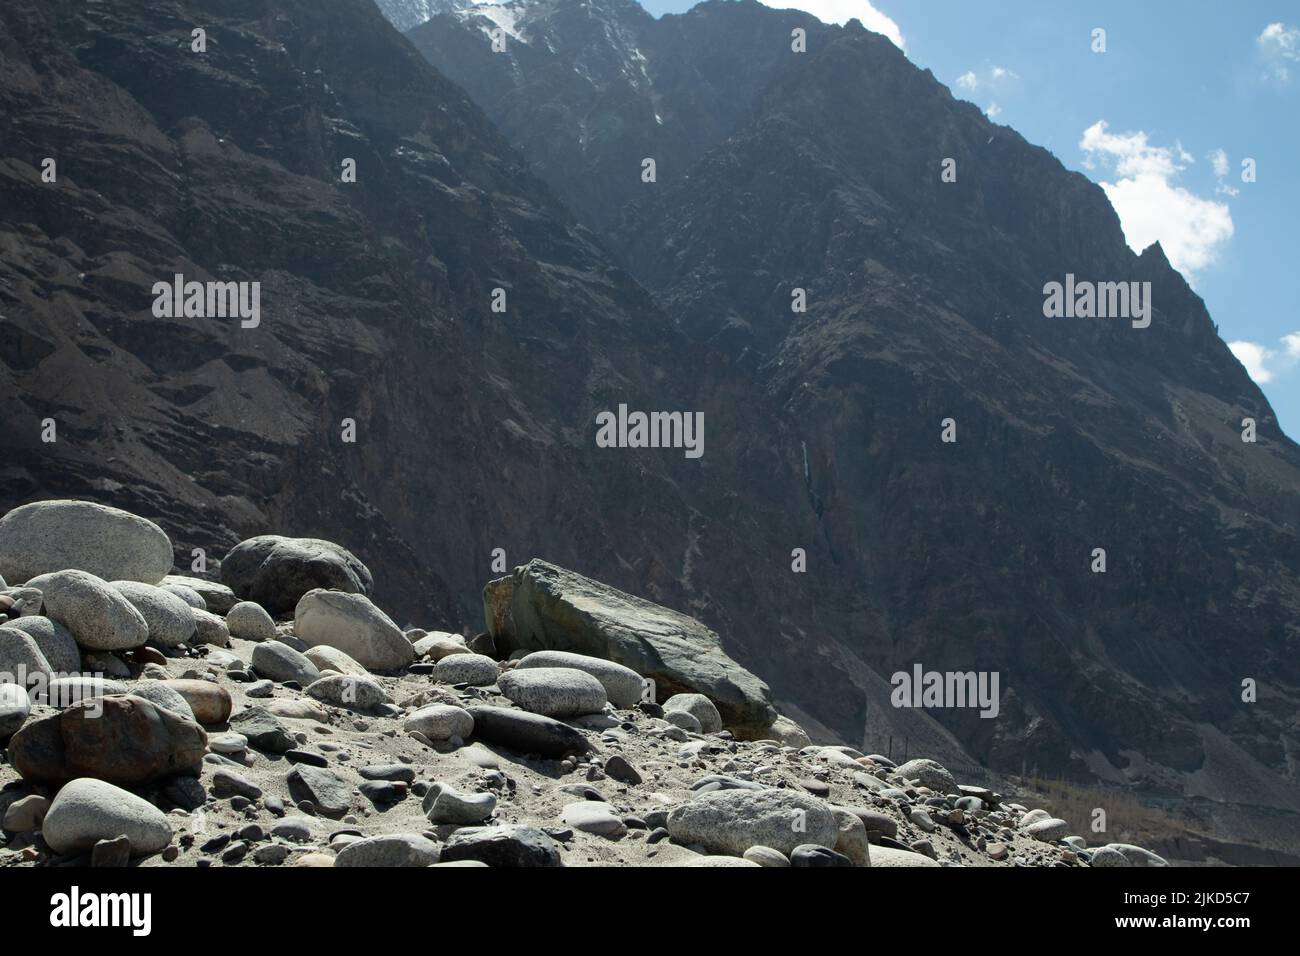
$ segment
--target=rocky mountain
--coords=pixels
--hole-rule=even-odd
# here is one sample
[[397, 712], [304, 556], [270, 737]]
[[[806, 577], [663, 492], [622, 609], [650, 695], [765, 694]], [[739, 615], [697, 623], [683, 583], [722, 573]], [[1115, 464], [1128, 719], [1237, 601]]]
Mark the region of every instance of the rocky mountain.
[[454, 0], [376, 0], [377, 5], [384, 15], [394, 26], [403, 31], [411, 29], [427, 21], [434, 16], [457, 9], [461, 4]]
[[[209, 578], [235, 543], [275, 530], [333, 541], [368, 556], [375, 598], [402, 623], [480, 620], [483, 583], [536, 555], [704, 619], [731, 652], [759, 669], [834, 688], [835, 721], [856, 737], [867, 700], [851, 676], [811, 654], [792, 661], [763, 625], [825, 587], [785, 574], [792, 544], [813, 536], [793, 435], [766, 419], [749, 382], [722, 354], [697, 349], [536, 178], [480, 110], [417, 53], [368, 2], [281, 0], [77, 4], [34, 2], [6, 4], [0, 24], [7, 65], [0, 91], [8, 128], [0, 175], [0, 299], [4, 333], [0, 380], [11, 428], [0, 475], [0, 503], [7, 507], [47, 498], [93, 499], [142, 514], [168, 531], [181, 572]], [[702, 458], [678, 450], [597, 447], [597, 416], [620, 407], [704, 416]], [[259, 283], [257, 320], [159, 306], [175, 279], [210, 283]], [[802, 626], [829, 634], [816, 603], [808, 607]], [[962, 749], [933, 724], [941, 758]]]
[[[441, 13], [408, 34], [422, 52], [472, 94], [547, 183], [591, 225], [699, 348], [721, 351], [762, 396], [763, 417], [786, 428], [792, 444], [755, 434], [752, 447], [779, 447], [784, 469], [804, 477], [810, 572], [822, 587], [815, 604], [835, 625], [818, 633], [804, 624], [809, 603], [782, 607], [767, 641], [832, 659], [870, 699], [884, 700], [878, 675], [924, 670], [999, 673], [1004, 691], [997, 720], [970, 710], [932, 710], [969, 751], [994, 766], [1099, 780], [1176, 800], [1223, 825], [1296, 832], [1294, 775], [1300, 490], [1300, 450], [1279, 430], [1266, 400], [1225, 346], [1201, 301], [1156, 246], [1134, 255], [1102, 190], [1008, 128], [993, 123], [860, 24], [810, 29], [806, 54], [791, 51], [790, 30], [806, 18], [750, 2], [709, 2], [659, 21], [618, 5], [539, 0], [521, 4], [505, 54], [491, 54], [476, 9]], [[1149, 328], [1124, 319], [1044, 318], [1044, 286], [1066, 280], [1151, 283]], [[757, 652], [747, 657], [778, 693], [842, 735], [858, 717]], [[637, 156], [657, 158], [657, 183], [641, 183]], [[726, 90], [701, 80], [715, 68], [732, 82]], [[629, 47], [642, 55], [645, 69], [629, 70]], [[1233, 825], [1220, 820], [1223, 805], [1238, 804]], [[1247, 417], [1256, 424], [1257, 441], [1242, 441]], [[807, 312], [791, 311], [801, 288]]]
[[[751, 111], [755, 93], [789, 65], [788, 46], [764, 42], [773, 29], [803, 28], [814, 39], [830, 35], [831, 28], [798, 11], [772, 11], [769, 17], [754, 17], [743, 3], [704, 4], [685, 17], [652, 18], [635, 0], [593, 0], [579, 3], [550, 0], [516, 0], [502, 4], [476, 4], [468, 0], [450, 0], [445, 7], [408, 32], [410, 40], [448, 77], [465, 87], [529, 161], [530, 165], [584, 222], [601, 231], [610, 225], [622, 207], [650, 191], [641, 178], [642, 159], [655, 158], [666, 178], [680, 177], [707, 149], [735, 131]], [[488, 36], [495, 29], [505, 29], [504, 50], [494, 51]]]

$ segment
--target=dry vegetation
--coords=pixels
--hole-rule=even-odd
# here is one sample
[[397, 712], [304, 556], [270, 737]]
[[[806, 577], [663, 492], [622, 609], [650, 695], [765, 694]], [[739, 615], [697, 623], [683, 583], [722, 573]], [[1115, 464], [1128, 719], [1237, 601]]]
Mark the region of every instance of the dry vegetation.
[[[1148, 846], [1176, 839], [1194, 838], [1201, 836], [1191, 819], [1142, 802], [1133, 795], [1122, 790], [1090, 786], [1061, 779], [1011, 777], [1008, 782], [1016, 787], [1017, 796], [1013, 798], [1029, 806], [1043, 806], [1073, 825], [1072, 831], [1084, 837], [1091, 845], [1117, 842]], [[1097, 807], [1106, 812], [1106, 832], [1101, 834], [1092, 832], [1093, 813]]]

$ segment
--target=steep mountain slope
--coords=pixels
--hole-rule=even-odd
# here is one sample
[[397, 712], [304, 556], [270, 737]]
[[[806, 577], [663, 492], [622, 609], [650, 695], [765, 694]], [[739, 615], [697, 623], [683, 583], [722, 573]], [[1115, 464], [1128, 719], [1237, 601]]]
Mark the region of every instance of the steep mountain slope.
[[[342, 0], [258, 0], [73, 3], [9, 2], [0, 14], [0, 110], [9, 122], [0, 173], [0, 393], [5, 397], [8, 445], [0, 473], [0, 510], [48, 496], [87, 497], [156, 519], [172, 536], [182, 569], [199, 547], [214, 561], [241, 538], [271, 530], [329, 538], [368, 556], [380, 604], [413, 623], [458, 627], [481, 620], [479, 593], [498, 547], [512, 566], [539, 555], [697, 616], [718, 630], [735, 656], [832, 688], [844, 725], [861, 727], [864, 704], [848, 675], [824, 669], [815, 654], [789, 664], [764, 624], [812, 591], [786, 573], [791, 543], [811, 534], [790, 437], [752, 448], [749, 435], [783, 430], [766, 422], [747, 382], [718, 357], [690, 347], [643, 291], [608, 260], [463, 94], [423, 61], [370, 4]], [[597, 449], [595, 414], [619, 407], [704, 413], [705, 456], [688, 460], [680, 449]], [[261, 282], [261, 324], [245, 329], [236, 318], [156, 318], [153, 283], [186, 279]], [[507, 290], [507, 312], [491, 312], [492, 289]], [[344, 158], [356, 159], [356, 183], [339, 181]], [[192, 52], [191, 30], [206, 29], [207, 52]], [[57, 181], [41, 181], [44, 157], [56, 159]], [[345, 418], [355, 420], [356, 442], [344, 441]]]
[[[1160, 766], [1138, 770], [1154, 785], [1210, 773], [1210, 726], [1249, 729], [1242, 744], [1254, 760], [1285, 769], [1290, 749], [1286, 700], [1297, 674], [1286, 659], [1296, 643], [1300, 454], [1275, 426], [1265, 400], [1216, 334], [1202, 304], [1154, 247], [1135, 258], [1100, 190], [950, 96], [881, 38], [851, 28], [766, 92], [755, 121], [629, 216], [619, 235], [628, 260], [689, 332], [743, 357], [791, 421], [804, 423], [812, 480], [829, 546], [887, 611], [890, 648], [870, 655], [887, 672], [916, 659], [939, 669], [998, 670], [1013, 697], [1007, 721], [966, 720], [963, 737], [1000, 764], [1075, 751], [1066, 765], [1112, 773], [1133, 749]], [[1071, 273], [1100, 280], [1152, 282], [1155, 313], [1149, 329], [1122, 319], [1044, 319], [1042, 287]], [[1243, 705], [1241, 680], [1268, 673], [1272, 701]], [[846, 88], [871, 107], [828, 123]], [[790, 287], [807, 286], [812, 304], [806, 316], [790, 316]], [[1261, 419], [1260, 443], [1241, 442], [1241, 419]], [[938, 174], [943, 157], [957, 158], [958, 183], [942, 183]], [[957, 443], [940, 443], [940, 420], [957, 421]], [[1107, 574], [1091, 573], [1091, 551], [1108, 550]]]
[[[553, 46], [536, 76], [521, 45], [510, 62], [450, 57], [467, 17], [447, 14], [411, 31], [417, 45], [474, 93], [558, 194], [631, 198], [604, 235], [694, 342], [729, 354], [763, 393], [765, 414], [789, 428], [808, 481], [803, 507], [818, 529], [808, 576], [823, 586], [817, 609], [837, 623], [821, 634], [802, 629], [799, 608], [786, 608], [772, 628], [838, 661], [870, 699], [889, 710], [870, 675], [924, 669], [998, 672], [1003, 692], [998, 719], [982, 719], [972, 710], [932, 710], [978, 757], [1006, 770], [1028, 768], [1139, 786], [1149, 792], [1294, 811], [1300, 591], [1300, 452], [1278, 429], [1266, 400], [1219, 338], [1203, 304], [1155, 246], [1134, 256], [1101, 189], [951, 94], [886, 41], [856, 24], [810, 35], [808, 54], [790, 53], [788, 16], [751, 2], [707, 3], [667, 22], [694, 43], [670, 69], [655, 60], [653, 42], [640, 43], [661, 116], [692, 114], [690, 97], [666, 95], [665, 74], [686, 75], [721, 53], [745, 63], [781, 54], [786, 64], [751, 74], [730, 97], [730, 124], [697, 122], [696, 162], [662, 137], [636, 141], [648, 97], [604, 102], [606, 126], [629, 130], [621, 157], [586, 148], [569, 159], [521, 115], [549, 110], [567, 122], [592, 110], [538, 77], [596, 59]], [[1155, 311], [1149, 329], [1122, 319], [1044, 319], [1043, 287], [1069, 274], [1088, 281], [1150, 281]], [[849, 716], [797, 675], [759, 669], [780, 694], [841, 734]], [[659, 183], [625, 189], [626, 156], [661, 155]], [[538, 47], [526, 24], [562, 16], [566, 0], [533, 0], [521, 36]], [[603, 32], [652, 31], [636, 13]], [[1242, 442], [1244, 417], [1258, 420], [1259, 442]], [[807, 289], [808, 312], [791, 313], [794, 288]], [[1242, 702], [1245, 679], [1259, 682], [1259, 701]], [[1096, 547], [1107, 550], [1106, 573], [1091, 571]], [[945, 158], [956, 159], [957, 182], [940, 179]], [[956, 420], [956, 443], [940, 441], [946, 418]], [[748, 30], [717, 28], [723, 17], [740, 18]]]
[[[627, 202], [643, 196], [649, 187], [641, 181], [642, 159], [655, 158], [663, 177], [678, 177], [711, 146], [735, 130], [753, 107], [754, 94], [790, 63], [788, 45], [765, 43], [772, 29], [802, 27], [814, 38], [829, 34], [831, 28], [798, 11], [773, 11], [771, 20], [753, 18], [742, 4], [703, 5], [687, 17], [652, 18], [635, 0], [592, 0], [580, 3], [551, 0], [514, 0], [501, 4], [475, 4], [468, 0], [444, 0], [445, 8], [408, 33], [410, 39], [441, 71], [465, 88], [509, 138], [523, 150], [531, 166], [590, 227], [604, 230]], [[498, 27], [506, 30], [504, 51], [494, 52], [487, 34]]]
[[375, 0], [377, 6], [388, 20], [401, 31], [409, 30], [437, 15], [455, 9], [461, 5], [457, 0]]

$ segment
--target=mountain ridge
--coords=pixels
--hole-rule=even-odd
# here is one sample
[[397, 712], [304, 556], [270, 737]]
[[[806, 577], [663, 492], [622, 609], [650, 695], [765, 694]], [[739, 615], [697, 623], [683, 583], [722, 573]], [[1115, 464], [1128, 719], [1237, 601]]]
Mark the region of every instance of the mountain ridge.
[[[1100, 778], [1155, 794], [1240, 792], [1242, 801], [1295, 809], [1289, 769], [1294, 742], [1286, 713], [1299, 682], [1286, 657], [1296, 641], [1300, 449], [1280, 431], [1266, 399], [1226, 348], [1203, 303], [1156, 245], [1134, 254], [1102, 189], [950, 92], [887, 41], [855, 24], [810, 33], [807, 54], [789, 54], [789, 19], [754, 2], [709, 3], [670, 20], [703, 50], [758, 61], [764, 54], [714, 26], [723, 13], [760, 23], [747, 40], [792, 61], [748, 88], [746, 107], [692, 159], [662, 140], [645, 143], [661, 172], [611, 216], [588, 221], [693, 341], [726, 354], [764, 394], [768, 414], [790, 426], [799, 443], [822, 569], [833, 579], [835, 635], [813, 639], [885, 676], [919, 661], [942, 670], [999, 671], [1009, 692], [1006, 720], [988, 721], [947, 711], [940, 722], [982, 761], [1004, 768], [1036, 763], [1052, 773]], [[581, 161], [557, 162], [561, 149], [516, 118], [549, 98], [521, 68], [529, 61], [445, 56], [460, 34], [446, 14], [410, 31], [412, 42], [471, 92], [560, 196], [597, 193], [636, 170], [625, 157], [589, 151]], [[1044, 284], [1075, 274], [1090, 281], [1150, 282], [1155, 310], [1149, 330], [1121, 321], [1044, 319]], [[1241, 680], [1267, 672], [1271, 700], [1243, 706]], [[845, 734], [848, 717], [821, 698], [804, 712]], [[793, 680], [759, 667], [783, 702], [807, 703]], [[559, 65], [588, 61], [578, 38], [551, 53]], [[680, 115], [698, 106], [687, 97], [665, 103], [664, 115]], [[1097, 547], [1110, 553], [1105, 575], [1088, 570]], [[774, 622], [780, 632], [801, 633], [794, 610]], [[808, 312], [791, 314], [791, 294], [805, 288]], [[1256, 421], [1258, 443], [1241, 441], [1245, 418]], [[942, 422], [954, 420], [957, 442], [941, 443]], [[943, 160], [956, 160], [956, 183], [941, 179]], [[659, 70], [648, 42], [648, 75]]]

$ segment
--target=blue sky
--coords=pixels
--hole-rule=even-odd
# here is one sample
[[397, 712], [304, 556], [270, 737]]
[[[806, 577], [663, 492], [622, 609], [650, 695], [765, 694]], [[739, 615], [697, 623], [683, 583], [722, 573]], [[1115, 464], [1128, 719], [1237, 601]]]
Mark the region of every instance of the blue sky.
[[[1085, 4], [1054, 0], [763, 0], [772, 6], [804, 9], [831, 23], [854, 17], [900, 44], [914, 64], [931, 70], [940, 81], [1031, 141], [1049, 149], [1066, 165], [1104, 185], [1118, 211], [1130, 244], [1139, 250], [1156, 238], [1204, 300], [1222, 335], [1266, 393], [1288, 435], [1300, 436], [1300, 311], [1296, 289], [1300, 268], [1300, 0], [1093, 0]], [[641, 0], [653, 15], [681, 12], [695, 5], [689, 0]], [[1091, 51], [1093, 29], [1105, 29], [1106, 52]], [[1256, 181], [1242, 182], [1242, 161], [1255, 160]]]

